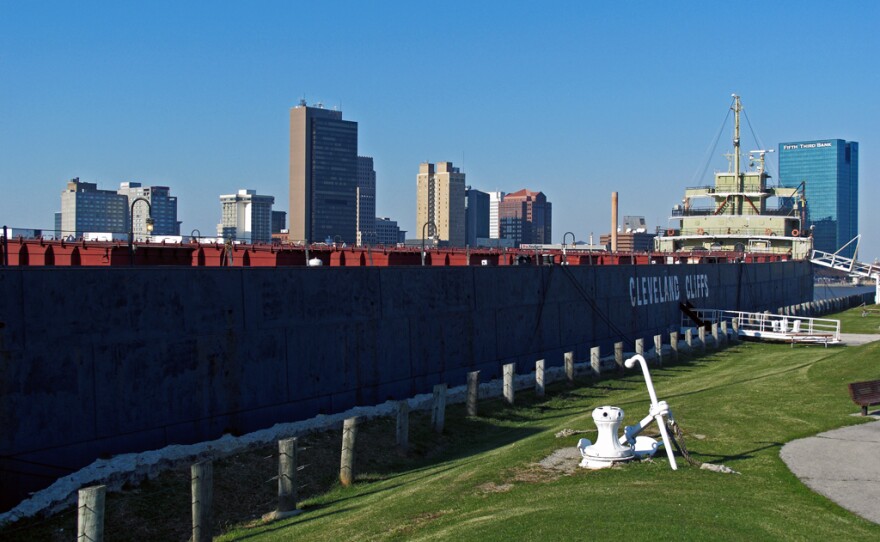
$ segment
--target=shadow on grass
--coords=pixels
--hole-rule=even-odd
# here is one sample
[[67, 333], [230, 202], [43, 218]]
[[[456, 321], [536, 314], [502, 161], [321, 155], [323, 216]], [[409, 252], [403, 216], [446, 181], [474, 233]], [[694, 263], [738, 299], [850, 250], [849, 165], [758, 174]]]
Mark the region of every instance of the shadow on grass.
[[[521, 420], [532, 422], [536, 421], [517, 414], [509, 409], [492, 409], [492, 416], [483, 413], [478, 417], [466, 417], [463, 405], [455, 405], [446, 409], [446, 421], [443, 432], [439, 434], [432, 429], [430, 412], [421, 411], [409, 413], [409, 446], [405, 452], [397, 447], [394, 420], [373, 420], [366, 422], [358, 436], [355, 462], [358, 473], [369, 473], [378, 480], [386, 480], [424, 470], [434, 469], [445, 462], [464, 459], [520, 440], [539, 432], [542, 428], [516, 425]], [[338, 451], [333, 450], [334, 457], [338, 457]]]
[[776, 442], [766, 442], [764, 446], [761, 446], [730, 455], [711, 454], [701, 453], [692, 449], [688, 449], [688, 454], [705, 462], [709, 462], [708, 458], [712, 458], [712, 462], [720, 462], [725, 463], [731, 461], [745, 460], [754, 458], [756, 453], [775, 448], [780, 449], [784, 443]]
[[669, 395], [666, 397], [675, 398], [686, 397], [720, 389], [736, 385], [751, 383], [797, 371], [815, 364], [820, 360], [810, 360], [812, 361], [795, 366], [749, 378], [720, 383], [716, 385], [704, 387], [696, 390]]
[[[245, 540], [263, 536], [270, 533], [277, 533], [285, 530], [295, 525], [299, 525], [320, 519], [351, 511], [359, 507], [347, 507], [321, 514], [311, 514], [307, 516], [303, 514], [287, 520], [283, 520], [273, 525], [262, 528], [254, 532], [241, 535], [229, 538], [232, 540]], [[310, 512], [319, 510], [330, 505], [322, 505], [314, 507], [304, 508], [303, 512]]]

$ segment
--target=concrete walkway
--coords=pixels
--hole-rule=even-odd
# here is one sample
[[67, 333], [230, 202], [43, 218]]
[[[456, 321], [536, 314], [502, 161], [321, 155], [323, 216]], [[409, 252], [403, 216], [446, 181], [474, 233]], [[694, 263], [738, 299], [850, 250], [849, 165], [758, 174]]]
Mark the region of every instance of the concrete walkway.
[[[841, 506], [873, 522], [880, 524], [880, 421], [832, 430], [815, 436], [790, 442], [783, 446], [780, 455], [791, 471], [813, 490], [829, 498]], [[880, 419], [880, 411], [875, 411], [873, 418]]]
[[841, 333], [841, 341], [848, 346], [855, 346], [877, 341], [880, 340], [880, 334], [861, 334]]

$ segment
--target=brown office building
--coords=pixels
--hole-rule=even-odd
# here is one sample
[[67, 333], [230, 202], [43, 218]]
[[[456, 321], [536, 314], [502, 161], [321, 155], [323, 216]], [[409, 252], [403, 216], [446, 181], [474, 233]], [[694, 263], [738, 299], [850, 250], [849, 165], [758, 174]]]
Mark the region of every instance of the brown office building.
[[505, 195], [499, 205], [499, 222], [500, 238], [513, 239], [515, 247], [521, 244], [551, 244], [552, 224], [552, 206], [543, 193], [524, 189], [519, 191]]
[[303, 102], [290, 110], [290, 184], [289, 237], [290, 241], [321, 242], [327, 240], [343, 242], [354, 245], [357, 240], [357, 122], [343, 120], [341, 111], [324, 109], [319, 103], [317, 107], [308, 106]]

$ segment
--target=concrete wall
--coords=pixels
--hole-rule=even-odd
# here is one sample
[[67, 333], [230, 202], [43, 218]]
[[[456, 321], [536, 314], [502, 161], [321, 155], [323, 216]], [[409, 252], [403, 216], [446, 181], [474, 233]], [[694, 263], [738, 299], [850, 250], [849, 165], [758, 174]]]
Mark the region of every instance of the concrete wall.
[[[463, 384], [466, 372], [479, 369], [484, 380], [500, 376], [503, 363], [517, 362], [517, 372], [532, 371], [535, 359], [546, 358], [547, 366], [562, 365], [564, 351], [576, 351], [576, 360], [588, 359], [591, 346], [601, 346], [603, 355], [622, 339], [630, 350], [634, 340], [677, 328], [680, 321], [678, 302], [688, 296], [697, 307], [745, 310], [767, 310], [812, 300], [812, 274], [808, 263], [536, 267], [232, 268], [0, 268], [0, 509], [8, 509], [26, 494], [100, 457], [216, 438], [225, 432], [242, 433], [288, 421], [428, 392], [435, 383]], [[656, 279], [678, 279], [678, 296], [656, 289]], [[705, 276], [705, 288], [689, 296], [686, 286], [696, 276]]]

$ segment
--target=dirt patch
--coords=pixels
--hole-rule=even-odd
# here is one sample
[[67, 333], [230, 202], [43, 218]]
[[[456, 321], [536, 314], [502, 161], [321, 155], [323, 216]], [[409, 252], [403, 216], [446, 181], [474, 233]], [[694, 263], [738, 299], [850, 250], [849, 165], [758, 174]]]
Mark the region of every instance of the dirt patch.
[[511, 469], [505, 472], [501, 483], [489, 482], [477, 486], [478, 492], [485, 494], [506, 492], [512, 490], [517, 483], [534, 484], [552, 482], [562, 476], [572, 474], [576, 471], [581, 460], [580, 452], [575, 447], [569, 447], [556, 450], [549, 456], [537, 463]]
[[513, 473], [513, 480], [517, 482], [528, 483], [543, 483], [555, 480], [562, 474], [557, 471], [552, 471], [544, 468], [538, 464], [534, 464], [526, 468], [518, 469]]
[[441, 510], [441, 511], [419, 514], [410, 518], [407, 522], [392, 529], [389, 532], [392, 536], [408, 534], [452, 511], [450, 510]]
[[477, 487], [478, 490], [483, 493], [501, 493], [509, 491], [514, 488], [513, 484], [509, 483], [497, 484], [493, 482], [487, 482]]

